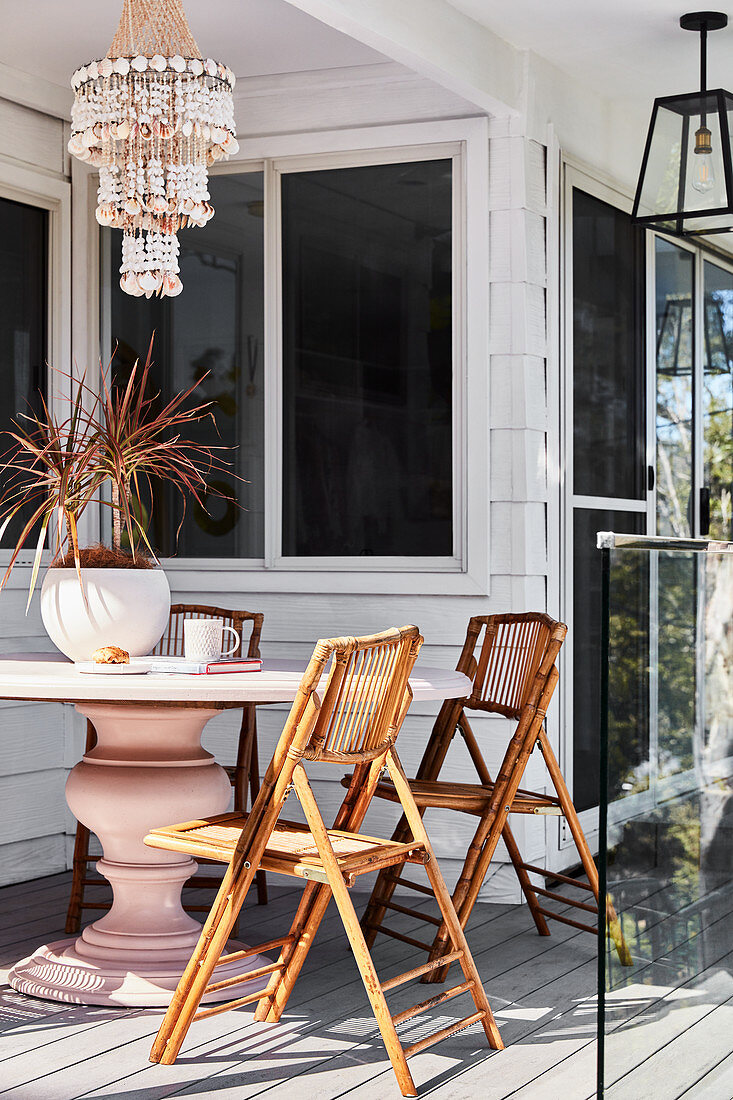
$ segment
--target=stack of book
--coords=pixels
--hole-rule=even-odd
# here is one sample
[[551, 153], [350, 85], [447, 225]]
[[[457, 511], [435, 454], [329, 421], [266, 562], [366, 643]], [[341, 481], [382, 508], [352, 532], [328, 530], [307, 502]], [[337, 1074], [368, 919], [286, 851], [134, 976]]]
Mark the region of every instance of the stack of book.
[[255, 658], [223, 658], [215, 661], [205, 662], [200, 662], [182, 657], [176, 657], [154, 656], [152, 660], [150, 671], [154, 673], [167, 673], [193, 675], [206, 675], [226, 673], [256, 672], [262, 670], [262, 660]]

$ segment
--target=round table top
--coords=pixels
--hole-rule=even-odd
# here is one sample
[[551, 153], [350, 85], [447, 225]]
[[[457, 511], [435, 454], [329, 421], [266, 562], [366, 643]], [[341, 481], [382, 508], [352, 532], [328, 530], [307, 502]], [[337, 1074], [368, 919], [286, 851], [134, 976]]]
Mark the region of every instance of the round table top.
[[[93, 701], [122, 702], [233, 705], [244, 702], [269, 703], [293, 701], [307, 662], [265, 658], [260, 672], [218, 674], [210, 676], [148, 673], [139, 675], [86, 674], [77, 671], [72, 663], [59, 654], [39, 653], [4, 654], [0, 660], [0, 699], [35, 701], [88, 702]], [[460, 672], [418, 665], [409, 680], [415, 700], [424, 701], [466, 697], [470, 692], [471, 681]]]

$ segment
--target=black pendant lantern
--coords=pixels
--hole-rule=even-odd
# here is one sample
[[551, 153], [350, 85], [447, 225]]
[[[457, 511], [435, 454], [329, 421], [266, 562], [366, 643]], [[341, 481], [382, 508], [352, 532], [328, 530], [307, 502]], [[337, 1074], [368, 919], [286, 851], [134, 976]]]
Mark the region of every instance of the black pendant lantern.
[[655, 99], [632, 214], [634, 223], [682, 237], [733, 231], [733, 165], [731, 157], [731, 132], [733, 116], [733, 94], [722, 89], [707, 90], [707, 33], [727, 26], [727, 15], [716, 12], [697, 12], [681, 16], [680, 27], [700, 33], [700, 92]]

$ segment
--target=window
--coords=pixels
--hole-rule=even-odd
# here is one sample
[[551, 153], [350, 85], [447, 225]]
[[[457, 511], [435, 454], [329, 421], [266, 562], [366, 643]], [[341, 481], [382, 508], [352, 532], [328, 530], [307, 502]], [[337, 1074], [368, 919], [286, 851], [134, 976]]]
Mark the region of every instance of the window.
[[283, 555], [288, 556], [451, 556], [453, 549], [452, 459], [452, 161], [440, 160], [287, 174], [282, 180], [283, 294]]
[[145, 360], [151, 336], [155, 332], [153, 384], [163, 397], [186, 389], [201, 378], [199, 401], [212, 401], [217, 426], [207, 419], [198, 424], [196, 442], [233, 448], [226, 458], [231, 463], [232, 477], [217, 473], [211, 487], [236, 498], [236, 506], [211, 493], [204, 508], [189, 505], [177, 543], [175, 536], [183, 515], [179, 495], [164, 485], [155, 486], [152, 500], [143, 501], [153, 545], [161, 555], [191, 558], [261, 558], [264, 553], [264, 398], [263, 375], [264, 310], [263, 249], [263, 175], [260, 171], [214, 176], [209, 183], [216, 214], [205, 231], [194, 229], [180, 231], [180, 263], [184, 292], [176, 298], [132, 298], [120, 290], [121, 233], [103, 230], [103, 266], [110, 285], [107, 346], [116, 347], [116, 376], [124, 383], [136, 359]]
[[[11, 427], [10, 420], [32, 411], [40, 411], [40, 394], [47, 392], [45, 363], [48, 353], [48, 212], [43, 209], [0, 197], [0, 294], [3, 304], [0, 314], [0, 382], [2, 386], [4, 414], [0, 428], [5, 431]], [[20, 532], [28, 516], [22, 510], [9, 527], [5, 545], [9, 545]], [[0, 482], [0, 493], [4, 487]]]
[[653, 239], [656, 276], [656, 354], [657, 534], [681, 537], [697, 536], [729, 541], [733, 534], [733, 510], [731, 506], [733, 487], [733, 274], [733, 266], [722, 259], [707, 258], [703, 252], [657, 236]]
[[[177, 555], [179, 575], [208, 568], [215, 587], [217, 570], [240, 571], [288, 574], [290, 591], [319, 586], [304, 575], [325, 571], [357, 575], [362, 591], [398, 589], [397, 574], [422, 573], [412, 591], [488, 592], [488, 484], [486, 269], [487, 219], [484, 189], [473, 217], [476, 245], [470, 258], [464, 249], [468, 205], [486, 184], [485, 119], [459, 124], [471, 136], [460, 142], [284, 157], [224, 167], [210, 177], [210, 192], [216, 215], [206, 228], [180, 232], [183, 294], [175, 299], [131, 299], [119, 290], [119, 234], [101, 230], [101, 339], [105, 354], [115, 346], [122, 375], [146, 352], [151, 331], [155, 329], [155, 382], [164, 397], [207, 373], [201, 393], [213, 402], [221, 441], [203, 425], [201, 441], [231, 445], [232, 479], [240, 509], [210, 495], [206, 510], [190, 508], [176, 546], [175, 534], [181, 519], [181, 504], [161, 487], [143, 504], [155, 545], [163, 557]], [[472, 489], [466, 477], [466, 452], [473, 432], [476, 476]], [[472, 327], [477, 376], [473, 378], [466, 365], [467, 328]], [[467, 294], [468, 268], [475, 268], [477, 289]], [[452, 573], [464, 577], [456, 583], [439, 578]], [[429, 124], [440, 134], [449, 124]]]

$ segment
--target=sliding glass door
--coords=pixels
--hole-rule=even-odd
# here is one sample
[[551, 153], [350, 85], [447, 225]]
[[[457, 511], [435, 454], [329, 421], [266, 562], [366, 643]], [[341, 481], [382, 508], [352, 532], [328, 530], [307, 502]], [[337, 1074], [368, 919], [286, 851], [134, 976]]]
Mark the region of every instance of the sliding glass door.
[[[656, 358], [656, 534], [727, 541], [732, 538], [733, 442], [733, 265], [682, 244], [656, 236], [654, 243]], [[654, 715], [649, 762], [650, 790], [655, 800], [694, 784], [696, 755], [715, 722], [708, 686], [710, 674], [699, 639], [703, 634], [702, 610], [714, 595], [705, 590], [710, 583], [692, 555], [660, 555], [651, 579], [651, 615], [655, 624], [651, 662], [656, 671], [651, 709]]]
[[[733, 263], [685, 242], [645, 233], [632, 225], [625, 198], [574, 170], [567, 169], [565, 258], [566, 278], [565, 347], [568, 367], [564, 406], [564, 596], [561, 609], [571, 627], [564, 657], [565, 772], [571, 777], [574, 800], [591, 835], [598, 801], [599, 720], [599, 573], [596, 531], [733, 540]], [[715, 725], [706, 687], [710, 671], [697, 643], [702, 625], [696, 621], [707, 597], [691, 555], [651, 556], [648, 576], [629, 578], [627, 647], [617, 658], [612, 686], [614, 735], [633, 757], [635, 781], [619, 786], [619, 803], [628, 814], [640, 800], [653, 802], [679, 790], [693, 777], [696, 753]]]
[[[616, 203], [619, 198], [582, 177], [583, 186], [568, 186], [567, 288], [570, 307], [566, 315], [566, 342], [573, 373], [565, 404], [567, 431], [565, 542], [567, 548], [564, 575], [566, 590], [563, 613], [571, 627], [564, 655], [566, 732], [571, 739], [564, 761], [578, 811], [590, 811], [589, 827], [598, 804], [600, 741], [600, 581], [595, 533], [600, 530], [646, 534], [649, 489], [644, 358], [644, 295], [645, 275], [644, 236]], [[648, 730], [641, 716], [646, 709], [646, 680], [634, 661], [624, 688], [635, 700], [628, 739], [634, 738], [640, 757], [648, 753]], [[628, 593], [637, 620], [641, 593], [635, 590]]]

